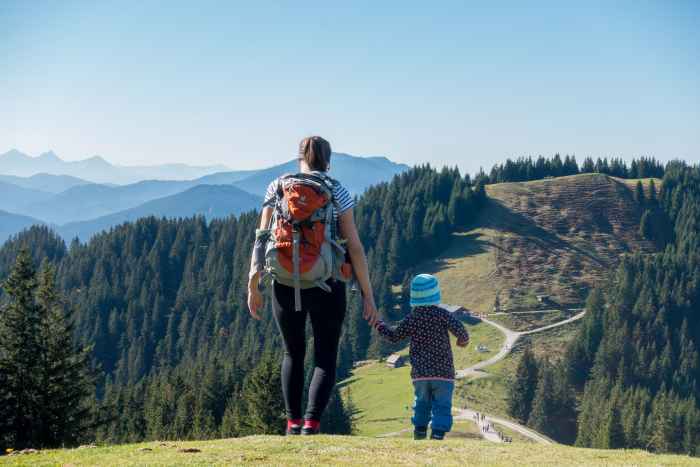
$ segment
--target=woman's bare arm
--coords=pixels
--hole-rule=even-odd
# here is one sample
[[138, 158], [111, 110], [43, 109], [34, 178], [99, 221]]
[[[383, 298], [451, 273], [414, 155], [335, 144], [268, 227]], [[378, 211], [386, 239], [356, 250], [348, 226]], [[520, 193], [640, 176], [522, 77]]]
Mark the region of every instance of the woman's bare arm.
[[347, 247], [349, 255], [351, 259], [354, 271], [362, 292], [364, 305], [364, 318], [368, 320], [370, 325], [374, 326], [378, 319], [378, 314], [371, 285], [366, 255], [357, 230], [352, 209], [348, 209], [340, 215], [339, 219], [341, 235], [347, 240]]
[[[262, 307], [264, 302], [263, 297], [258, 287], [260, 279], [260, 273], [262, 265], [264, 251], [260, 251], [257, 239], [251, 257], [251, 264], [249, 276], [248, 291], [248, 304], [250, 312], [253, 318], [260, 319], [258, 312]], [[273, 212], [272, 207], [265, 207], [262, 211], [259, 229], [268, 229]]]

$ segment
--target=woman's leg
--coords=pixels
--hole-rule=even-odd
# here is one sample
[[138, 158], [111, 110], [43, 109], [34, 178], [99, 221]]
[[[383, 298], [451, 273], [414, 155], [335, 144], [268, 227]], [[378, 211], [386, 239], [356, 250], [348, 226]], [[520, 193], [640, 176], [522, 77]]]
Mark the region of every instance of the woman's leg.
[[309, 305], [309, 309], [314, 337], [314, 355], [315, 367], [309, 390], [309, 397], [305, 419], [319, 420], [327, 404], [335, 384], [336, 374], [336, 364], [339, 341], [346, 310], [346, 292], [344, 283], [336, 282], [332, 287], [332, 292], [328, 293], [320, 289], [312, 289], [308, 295], [312, 296]]
[[294, 310], [294, 289], [275, 283], [273, 289], [273, 296], [272, 305], [273, 313], [284, 343], [285, 352], [281, 371], [282, 387], [288, 419], [302, 419], [302, 403], [304, 380], [304, 365], [306, 345], [305, 330], [307, 312]]

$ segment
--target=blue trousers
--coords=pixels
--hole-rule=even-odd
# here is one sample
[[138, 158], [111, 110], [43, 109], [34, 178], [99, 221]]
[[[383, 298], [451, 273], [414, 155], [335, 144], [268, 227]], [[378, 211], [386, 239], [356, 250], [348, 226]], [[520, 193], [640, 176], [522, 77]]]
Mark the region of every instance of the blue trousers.
[[414, 411], [412, 422], [415, 427], [427, 427], [432, 420], [432, 429], [447, 432], [451, 431], [453, 420], [451, 412], [452, 406], [452, 398], [454, 387], [454, 381], [434, 380], [419, 380], [413, 382], [415, 394]]

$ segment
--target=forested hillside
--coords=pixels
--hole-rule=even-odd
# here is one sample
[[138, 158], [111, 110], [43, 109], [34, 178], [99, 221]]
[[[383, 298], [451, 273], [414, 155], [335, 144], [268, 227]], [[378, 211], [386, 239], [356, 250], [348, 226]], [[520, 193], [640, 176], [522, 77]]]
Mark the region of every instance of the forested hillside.
[[[5, 277], [21, 248], [28, 248], [37, 263], [45, 257], [57, 266], [57, 281], [74, 315], [76, 336], [80, 342], [94, 344], [93, 354], [103, 373], [98, 385], [96, 409], [108, 422], [97, 434], [98, 438], [114, 441], [166, 438], [203, 438], [259, 432], [262, 424], [275, 422], [255, 419], [256, 408], [271, 410], [270, 403], [279, 400], [278, 385], [268, 384], [277, 394], [261, 394], [257, 382], [276, 377], [281, 346], [269, 311], [260, 322], [250, 319], [246, 308], [246, 285], [250, 252], [258, 216], [255, 212], [208, 223], [203, 217], [177, 220], [146, 218], [95, 236], [88, 244], [74, 242], [67, 248], [59, 237], [46, 228], [33, 228], [8, 241], [0, 251], [0, 278]], [[359, 201], [355, 215], [369, 256], [379, 307], [390, 316], [394, 306], [400, 305], [400, 295], [393, 295], [391, 284], [401, 284], [409, 276], [409, 266], [438, 253], [457, 224], [468, 222], [484, 201], [483, 185], [472, 189], [470, 179], [461, 177], [457, 170], [436, 171], [428, 166], [413, 169], [369, 190]], [[369, 328], [358, 311], [357, 297], [351, 295], [338, 372], [347, 373], [353, 361], [383, 351], [378, 344], [371, 342]], [[337, 396], [329, 416], [342, 410]]]
[[[648, 200], [647, 219], [655, 228], [649, 231], [663, 231], [662, 225], [673, 226], [670, 242], [663, 252], [652, 254], [635, 253], [625, 256], [606, 284], [602, 283], [590, 293], [586, 306], [588, 313], [580, 331], [569, 345], [564, 359], [555, 369], [541, 361], [539, 372], [535, 363], [522, 362], [515, 385], [528, 390], [530, 397], [514, 397], [513, 414], [555, 437], [566, 440], [568, 430], [563, 430], [561, 424], [566, 415], [577, 411], [575, 394], [580, 396], [579, 411], [572, 438], [579, 446], [611, 448], [628, 447], [698, 455], [700, 443], [700, 236], [700, 169], [674, 164], [667, 168], [658, 199]], [[555, 371], [560, 377], [557, 381], [552, 378]]]
[[660, 162], [653, 158], [647, 158], [633, 159], [629, 165], [622, 158], [598, 158], [594, 161], [592, 157], [586, 157], [580, 167], [575, 157], [567, 155], [563, 158], [556, 153], [553, 157], [547, 158], [540, 156], [536, 159], [529, 157], [521, 157], [515, 160], [507, 159], [505, 163], [494, 165], [489, 174], [480, 175], [491, 183], [518, 182], [536, 180], [552, 177], [558, 177], [588, 173], [598, 173], [621, 178], [641, 179], [646, 178], [662, 178], [666, 167]]

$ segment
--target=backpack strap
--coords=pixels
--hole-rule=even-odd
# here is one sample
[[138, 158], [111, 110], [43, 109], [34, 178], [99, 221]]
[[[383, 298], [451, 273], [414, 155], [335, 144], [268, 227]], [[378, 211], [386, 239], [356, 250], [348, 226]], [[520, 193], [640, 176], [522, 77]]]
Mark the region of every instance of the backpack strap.
[[292, 258], [293, 268], [294, 295], [295, 311], [301, 311], [301, 291], [300, 268], [300, 233], [297, 226], [295, 226], [293, 232]]

